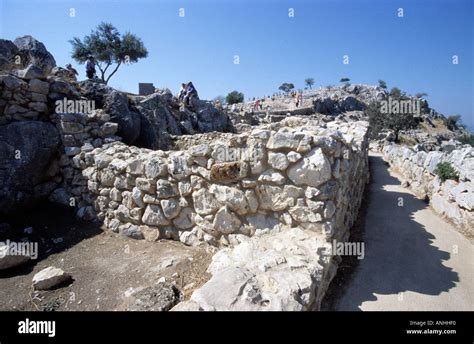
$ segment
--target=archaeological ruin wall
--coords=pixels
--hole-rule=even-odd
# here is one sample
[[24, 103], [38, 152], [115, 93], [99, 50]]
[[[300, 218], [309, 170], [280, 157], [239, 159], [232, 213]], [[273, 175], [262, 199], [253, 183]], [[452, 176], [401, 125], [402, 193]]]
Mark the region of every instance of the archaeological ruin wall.
[[[474, 149], [470, 146], [442, 151], [433, 151], [427, 152], [421, 149], [416, 150], [405, 146], [391, 144], [385, 146], [382, 151], [385, 159], [403, 176], [418, 197], [429, 199], [430, 204], [435, 211], [449, 220], [462, 230], [472, 234], [474, 226]], [[459, 181], [449, 179], [442, 183], [436, 173], [437, 165], [442, 162], [450, 162], [459, 174]]]
[[251, 132], [239, 134], [222, 134], [212, 142], [206, 142], [206, 134], [202, 134], [202, 143], [177, 151], [151, 151], [115, 142], [89, 151], [83, 150], [73, 157], [73, 166], [82, 172], [83, 192], [80, 201], [95, 199], [84, 212], [95, 212], [108, 229], [131, 237], [155, 240], [159, 238], [175, 239], [191, 245], [204, 241], [214, 245], [227, 244], [240, 235], [251, 236], [262, 233], [276, 226], [300, 227], [317, 232], [329, 238], [344, 239], [356, 215], [367, 176], [367, 143], [365, 122], [342, 124], [331, 123], [325, 129], [302, 119], [290, 118], [279, 124], [255, 129]]

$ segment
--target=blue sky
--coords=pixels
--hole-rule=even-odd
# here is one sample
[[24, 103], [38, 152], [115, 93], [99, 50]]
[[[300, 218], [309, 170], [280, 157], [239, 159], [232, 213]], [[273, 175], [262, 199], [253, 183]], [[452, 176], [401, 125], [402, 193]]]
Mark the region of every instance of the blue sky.
[[[341, 77], [350, 77], [353, 83], [375, 84], [379, 78], [409, 93], [426, 92], [431, 106], [447, 115], [460, 113], [465, 123], [474, 128], [473, 71], [473, 34], [474, 12], [472, 0], [370, 0], [307, 0], [303, 1], [237, 0], [156, 0], [125, 1], [121, 0], [70, 1], [48, 0], [35, 1], [15, 0], [0, 0], [0, 36], [9, 40], [28, 33], [44, 43], [60, 66], [72, 62], [84, 78], [84, 67], [70, 60], [71, 47], [68, 40], [75, 36], [82, 38], [101, 21], [111, 22], [122, 32], [130, 31], [141, 37], [149, 51], [149, 57], [129, 66], [123, 66], [111, 80], [111, 86], [137, 93], [139, 82], [152, 82], [158, 87], [167, 87], [176, 93], [181, 82], [192, 80], [198, 89], [201, 98], [211, 99], [218, 95], [224, 95], [235, 89], [243, 92], [246, 97], [267, 95], [275, 92], [282, 82], [292, 82], [301, 89], [305, 78], [314, 77], [317, 85], [336, 85]], [[343, 55], [349, 55], [349, 65], [343, 64]], [[453, 54], [458, 56], [459, 64], [452, 64]], [[398, 17], [398, 8], [403, 8], [404, 17]], [[289, 17], [289, 8], [294, 8], [294, 17]], [[185, 9], [184, 17], [179, 16], [179, 8]], [[240, 64], [233, 64], [236, 54], [240, 60]], [[75, 17], [70, 16], [70, 8], [75, 9]]]

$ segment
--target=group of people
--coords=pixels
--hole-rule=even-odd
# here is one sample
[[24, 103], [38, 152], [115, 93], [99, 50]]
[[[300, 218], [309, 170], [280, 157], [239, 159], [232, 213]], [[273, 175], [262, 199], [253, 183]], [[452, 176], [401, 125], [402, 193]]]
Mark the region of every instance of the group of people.
[[296, 99], [296, 108], [297, 108], [301, 105], [303, 104], [303, 94], [300, 92], [296, 93], [292, 96]]
[[[188, 106], [192, 107], [194, 99], [199, 99], [197, 90], [191, 81], [187, 83], [182, 83], [179, 91], [178, 100]], [[88, 79], [93, 79], [97, 78], [96, 71], [96, 64], [95, 60], [93, 56], [88, 56], [85, 67], [86, 73]], [[66, 66], [68, 69], [73, 67], [70, 64]], [[78, 72], [72, 69], [75, 73], [76, 76]]]
[[254, 110], [262, 110], [263, 106], [261, 100], [259, 99], [257, 99], [254, 104]]
[[191, 81], [187, 83], [182, 83], [180, 89], [178, 96], [178, 100], [183, 103], [187, 106], [192, 106], [194, 98], [195, 100], [199, 99], [197, 91], [195, 87]]

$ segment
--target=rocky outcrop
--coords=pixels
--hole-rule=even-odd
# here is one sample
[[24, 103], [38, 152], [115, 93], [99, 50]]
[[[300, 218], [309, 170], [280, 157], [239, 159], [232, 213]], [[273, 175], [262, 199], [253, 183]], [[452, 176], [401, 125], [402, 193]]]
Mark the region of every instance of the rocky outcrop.
[[214, 256], [208, 270], [212, 274], [212, 278], [202, 287], [194, 292], [187, 306], [181, 305], [175, 310], [190, 308], [189, 304], [194, 306], [194, 310], [217, 311], [228, 311], [232, 310], [243, 311], [297, 311], [318, 310], [328, 285], [334, 275], [337, 265], [332, 262], [331, 249], [331, 244], [325, 241], [318, 233], [296, 227], [273, 231], [266, 235], [246, 239], [234, 248], [221, 250]]
[[24, 36], [18, 38], [13, 42], [6, 40], [0, 40], [0, 70], [6, 71], [10, 71], [19, 77], [26, 79], [42, 78], [47, 76], [56, 64], [54, 57], [48, 52], [43, 43], [40, 42], [30, 36]]
[[0, 39], [0, 70], [9, 70], [13, 68], [15, 63], [15, 58], [18, 54], [18, 49], [16, 45], [11, 41], [3, 39]]
[[39, 42], [31, 36], [28, 35], [15, 39], [14, 44], [17, 46], [19, 54], [21, 54], [22, 58], [22, 63], [26, 66], [33, 65], [41, 69], [45, 76], [50, 72], [52, 68], [56, 66], [55, 60], [51, 53], [49, 53], [43, 43]]
[[[404, 177], [405, 181], [420, 198], [426, 198], [430, 200], [430, 204], [437, 213], [447, 218], [461, 229], [472, 235], [474, 226], [474, 148], [468, 145], [454, 149], [449, 149], [445, 151], [432, 151], [428, 152], [422, 149], [422, 145], [418, 145], [413, 148], [391, 144], [383, 148], [384, 158]], [[435, 172], [439, 162], [450, 162], [459, 174], [459, 181], [449, 180], [442, 182]]]
[[57, 158], [60, 145], [60, 139], [59, 134], [55, 127], [50, 123], [35, 121], [22, 121], [0, 126], [0, 212], [6, 213], [20, 206], [25, 206], [37, 199], [45, 198], [58, 186], [52, 179], [59, 172], [52, 167], [52, 162]]
[[[73, 157], [82, 152], [88, 152], [107, 143], [122, 140], [126, 143], [156, 149], [169, 149], [174, 135], [220, 130], [230, 130], [228, 117], [205, 101], [195, 102], [193, 110], [179, 108], [171, 93], [165, 90], [159, 90], [148, 98], [127, 94], [116, 90], [97, 80], [89, 80], [77, 83], [57, 73], [53, 57], [42, 44], [30, 36], [24, 36], [14, 41], [0, 40], [0, 49], [2, 53], [0, 79], [0, 156], [2, 163], [0, 173], [3, 188], [0, 192], [0, 204], [7, 205], [1, 211], [7, 212], [37, 200], [46, 198], [65, 205], [77, 207], [79, 216], [88, 219], [96, 218], [92, 208], [84, 206], [91, 203], [85, 191], [87, 184], [74, 168]], [[77, 110], [77, 104], [87, 105], [87, 109]]]
[[227, 115], [208, 102], [197, 100], [192, 109], [181, 107], [168, 89], [157, 89], [154, 94], [147, 96], [132, 96], [114, 89], [100, 82], [88, 80], [79, 83], [80, 91], [83, 97], [94, 100], [97, 108], [104, 109], [111, 117], [111, 121], [119, 125], [117, 134], [128, 144], [153, 149], [170, 149], [173, 135], [181, 135], [217, 131], [232, 131], [232, 125]]

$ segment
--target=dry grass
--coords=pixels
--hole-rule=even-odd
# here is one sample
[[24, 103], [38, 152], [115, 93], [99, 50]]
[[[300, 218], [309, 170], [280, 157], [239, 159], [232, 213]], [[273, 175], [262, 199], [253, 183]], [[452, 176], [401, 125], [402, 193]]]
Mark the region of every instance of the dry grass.
[[432, 122], [435, 127], [432, 127], [428, 124], [424, 122], [420, 123], [420, 126], [423, 130], [424, 131], [428, 133], [433, 134], [437, 133], [442, 134], [450, 133], [451, 132], [446, 126], [443, 120], [441, 119], [433, 119]]
[[193, 292], [198, 289], [207, 282], [211, 278], [211, 274], [206, 271], [211, 261], [213, 254], [205, 251], [200, 251], [193, 257], [193, 261], [180, 270], [179, 275], [177, 282], [177, 287], [181, 290], [183, 294], [184, 300], [189, 300]]

